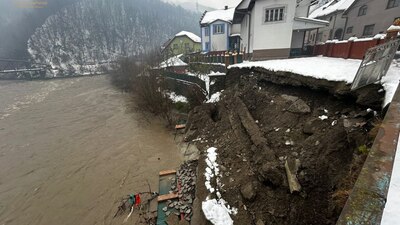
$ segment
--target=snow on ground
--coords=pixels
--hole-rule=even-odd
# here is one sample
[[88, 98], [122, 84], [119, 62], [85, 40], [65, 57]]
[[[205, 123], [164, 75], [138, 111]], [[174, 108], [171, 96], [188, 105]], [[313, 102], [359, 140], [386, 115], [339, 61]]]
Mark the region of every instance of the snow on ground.
[[180, 59], [181, 56], [182, 58], [182, 54], [176, 56], [174, 56], [166, 60], [161, 63], [159, 68], [166, 68], [172, 66], [185, 66], [189, 65], [187, 64]]
[[[202, 210], [207, 220], [209, 220], [212, 224], [217, 225], [233, 225], [233, 221], [230, 216], [232, 214], [236, 214], [238, 209], [231, 208], [228, 204], [222, 197], [219, 191], [222, 186], [221, 180], [221, 176], [219, 172], [219, 166], [217, 162], [217, 148], [213, 147], [207, 148], [207, 157], [205, 160], [207, 165], [206, 170], [204, 174], [206, 178], [205, 184], [206, 188], [210, 193], [208, 197], [202, 202]], [[214, 196], [215, 198], [210, 197]]]
[[193, 76], [197, 77], [205, 82], [206, 90], [207, 93], [210, 93], [210, 76], [219, 76], [226, 75], [225, 73], [219, 72], [210, 71], [210, 73], [208, 74], [196, 74], [189, 72], [188, 71], [187, 75], [192, 76]]
[[208, 101], [207, 99], [207, 103], [215, 103], [219, 101], [220, 100], [221, 92], [217, 92], [213, 94], [212, 94], [210, 98], [209, 99]]
[[178, 95], [174, 92], [169, 92], [171, 93], [167, 93], [167, 94], [169, 98], [170, 99], [175, 103], [179, 102], [188, 103], [188, 101], [186, 97], [181, 95]]
[[[228, 68], [246, 68], [259, 67], [274, 71], [283, 71], [295, 73], [304, 76], [313, 77], [319, 79], [325, 79], [331, 81], [343, 81], [347, 83], [352, 83], [361, 63], [361, 60], [353, 59], [347, 59], [328, 57], [317, 56], [315, 57], [309, 57], [289, 59], [272, 60], [248, 62], [248, 61], [242, 63], [229, 66]], [[391, 101], [399, 83], [400, 67], [400, 62], [394, 60], [386, 76], [382, 78], [382, 84], [386, 92], [383, 106], [387, 105]]]
[[[400, 220], [400, 154], [396, 154], [390, 183], [387, 197], [387, 201], [384, 209], [383, 212], [381, 223], [381, 225], [389, 225], [398, 224]], [[399, 137], [396, 152], [400, 152], [400, 141], [399, 143], [400, 135]]]

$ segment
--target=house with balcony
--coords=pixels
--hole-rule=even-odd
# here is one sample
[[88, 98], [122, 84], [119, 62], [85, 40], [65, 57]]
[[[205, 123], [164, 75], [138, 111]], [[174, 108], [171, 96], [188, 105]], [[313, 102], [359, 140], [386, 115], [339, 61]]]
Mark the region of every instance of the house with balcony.
[[346, 26], [344, 30], [344, 39], [347, 39], [351, 37], [371, 37], [377, 34], [382, 33], [386, 33], [387, 28], [397, 19], [400, 18], [400, 0], [356, 0], [344, 11], [343, 16], [346, 20]]
[[195, 34], [187, 31], [182, 31], [178, 33], [175, 36], [162, 45], [162, 54], [168, 58], [172, 56], [174, 56], [182, 54], [186, 54], [196, 52], [200, 52], [201, 50], [201, 38]]
[[205, 12], [202, 16], [200, 21], [201, 33], [201, 46], [203, 52], [217, 52], [238, 50], [240, 45], [240, 39], [239, 35], [240, 29], [238, 25], [234, 26], [232, 23], [235, 8], [231, 8], [225, 7], [224, 9]]
[[291, 56], [302, 55], [305, 32], [325, 27], [329, 25], [329, 21], [308, 18], [311, 0], [300, 0], [296, 1], [290, 0], [283, 0], [279, 1], [273, 0], [242, 0], [235, 9], [233, 21], [233, 25], [239, 25], [240, 29], [240, 50], [246, 53], [251, 60], [258, 60], [282, 58], [287, 58]]

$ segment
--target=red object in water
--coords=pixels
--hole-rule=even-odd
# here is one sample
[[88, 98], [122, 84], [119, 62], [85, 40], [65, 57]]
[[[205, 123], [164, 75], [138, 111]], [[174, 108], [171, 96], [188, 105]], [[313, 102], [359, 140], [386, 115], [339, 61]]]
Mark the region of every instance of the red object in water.
[[135, 197], [135, 206], [137, 206], [141, 203], [141, 199], [139, 194], [136, 194]]

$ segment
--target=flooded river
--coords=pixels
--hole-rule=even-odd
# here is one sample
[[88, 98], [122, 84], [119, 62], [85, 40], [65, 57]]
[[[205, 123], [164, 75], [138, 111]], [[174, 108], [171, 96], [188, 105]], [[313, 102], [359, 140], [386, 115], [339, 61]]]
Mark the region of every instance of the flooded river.
[[0, 225], [13, 224], [17, 225], [34, 224], [52, 225], [59, 224], [121, 224], [121, 220], [112, 219], [120, 198], [126, 194], [148, 190], [146, 179], [150, 182], [153, 190], [157, 190], [158, 172], [163, 169], [176, 168], [182, 159], [171, 134], [167, 132], [161, 123], [148, 124], [141, 115], [127, 109], [128, 96], [116, 90], [110, 85], [107, 76], [98, 76], [67, 79], [40, 81], [0, 81]]

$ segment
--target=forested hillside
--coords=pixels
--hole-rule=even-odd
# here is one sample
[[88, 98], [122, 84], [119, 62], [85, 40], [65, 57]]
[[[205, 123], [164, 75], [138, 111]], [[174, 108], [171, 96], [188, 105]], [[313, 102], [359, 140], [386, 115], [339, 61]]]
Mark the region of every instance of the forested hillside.
[[181, 30], [186, 30], [198, 33], [198, 25], [199, 15], [185, 10], [180, 7], [171, 5], [157, 0], [83, 0], [67, 7], [56, 14], [49, 17], [41, 27], [37, 29], [28, 42], [28, 50], [34, 61], [51, 65], [54, 68], [59, 68], [63, 70], [78, 71], [85, 65], [91, 65], [96, 66], [102, 62], [115, 60], [122, 56], [136, 56], [150, 51], [158, 47], [170, 37]]

